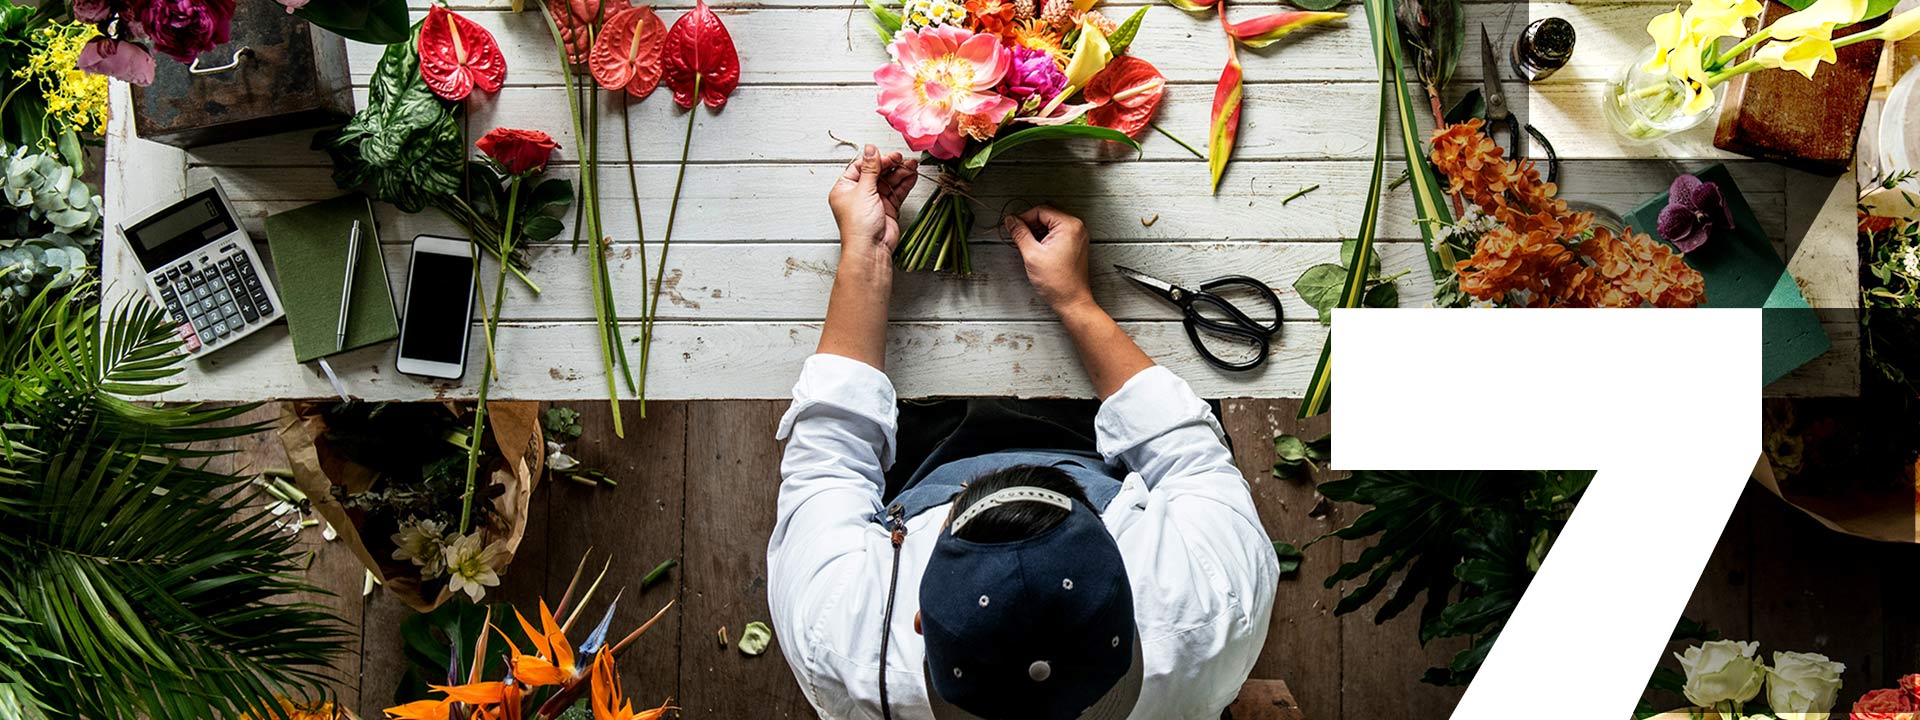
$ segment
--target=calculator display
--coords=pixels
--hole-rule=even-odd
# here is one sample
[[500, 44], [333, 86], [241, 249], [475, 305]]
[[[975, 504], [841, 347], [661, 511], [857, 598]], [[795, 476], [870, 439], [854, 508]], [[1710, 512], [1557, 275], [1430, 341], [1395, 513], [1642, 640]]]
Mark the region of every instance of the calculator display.
[[150, 270], [187, 254], [236, 230], [235, 221], [227, 211], [217, 192], [210, 187], [125, 229], [127, 238], [144, 266]]

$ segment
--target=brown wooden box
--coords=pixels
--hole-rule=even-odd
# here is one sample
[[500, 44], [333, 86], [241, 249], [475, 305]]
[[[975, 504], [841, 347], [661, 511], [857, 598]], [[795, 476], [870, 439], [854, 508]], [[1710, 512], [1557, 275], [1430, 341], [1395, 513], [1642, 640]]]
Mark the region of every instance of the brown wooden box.
[[[1881, 52], [1882, 42], [1868, 41], [1837, 50], [1837, 63], [1821, 65], [1811, 80], [1789, 70], [1771, 69], [1740, 75], [1727, 82], [1726, 97], [1713, 143], [1718, 148], [1823, 174], [1839, 174], [1850, 167]], [[1768, 0], [1761, 22], [1766, 25], [1793, 10], [1777, 0]], [[1878, 20], [1835, 31], [1836, 38], [1870, 28]]]
[[279, 4], [262, 0], [248, 0], [237, 5], [229, 42], [201, 56], [201, 68], [212, 68], [227, 64], [242, 47], [248, 50], [233, 69], [208, 74], [192, 75], [188, 65], [160, 56], [152, 86], [132, 88], [136, 133], [144, 139], [185, 148], [343, 123], [353, 112], [353, 98], [344, 40], [284, 11]]

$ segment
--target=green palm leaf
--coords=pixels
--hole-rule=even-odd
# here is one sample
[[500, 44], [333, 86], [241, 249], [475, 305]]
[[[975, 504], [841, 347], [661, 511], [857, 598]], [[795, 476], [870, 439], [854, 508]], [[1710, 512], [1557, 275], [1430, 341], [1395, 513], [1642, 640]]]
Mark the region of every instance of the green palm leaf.
[[0, 425], [0, 548], [10, 559], [0, 566], [0, 684], [0, 718], [200, 718], [280, 715], [275, 696], [308, 697], [326, 692], [324, 666], [344, 640], [339, 619], [313, 603], [285, 601], [289, 595], [321, 592], [302, 582], [291, 536], [273, 527], [269, 516], [245, 509], [258, 503], [257, 490], [238, 478], [206, 469], [210, 442], [256, 433], [264, 427], [230, 422], [253, 408], [139, 403], [133, 400], [173, 388], [181, 360], [171, 328], [156, 308], [142, 302], [122, 302], [103, 318], [89, 284], [34, 298], [17, 326], [0, 333], [0, 408], [6, 421]]

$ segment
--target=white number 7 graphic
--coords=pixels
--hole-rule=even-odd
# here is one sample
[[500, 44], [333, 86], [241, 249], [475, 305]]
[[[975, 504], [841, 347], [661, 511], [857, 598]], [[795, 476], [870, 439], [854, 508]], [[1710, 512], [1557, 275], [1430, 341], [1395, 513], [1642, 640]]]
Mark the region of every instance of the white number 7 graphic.
[[1739, 497], [1761, 446], [1761, 311], [1756, 309], [1634, 310], [1335, 310], [1333, 454], [1339, 469], [1594, 469], [1596, 476], [1455, 712], [1455, 719], [1628, 718]]

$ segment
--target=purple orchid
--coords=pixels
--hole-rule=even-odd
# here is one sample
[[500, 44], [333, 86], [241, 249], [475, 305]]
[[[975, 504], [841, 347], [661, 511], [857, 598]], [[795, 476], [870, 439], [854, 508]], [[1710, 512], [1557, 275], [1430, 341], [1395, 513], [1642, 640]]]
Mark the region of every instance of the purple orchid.
[[1692, 252], [1708, 241], [1716, 231], [1731, 231], [1734, 227], [1733, 219], [1719, 188], [1714, 183], [1703, 181], [1691, 174], [1682, 174], [1671, 183], [1668, 205], [1658, 215], [1657, 228], [1661, 236], [1673, 244], [1683, 253]]
[[1003, 94], [1023, 104], [1029, 101], [1048, 102], [1065, 88], [1067, 80], [1049, 53], [1021, 46], [1012, 47], [1013, 62], [1003, 81]]

